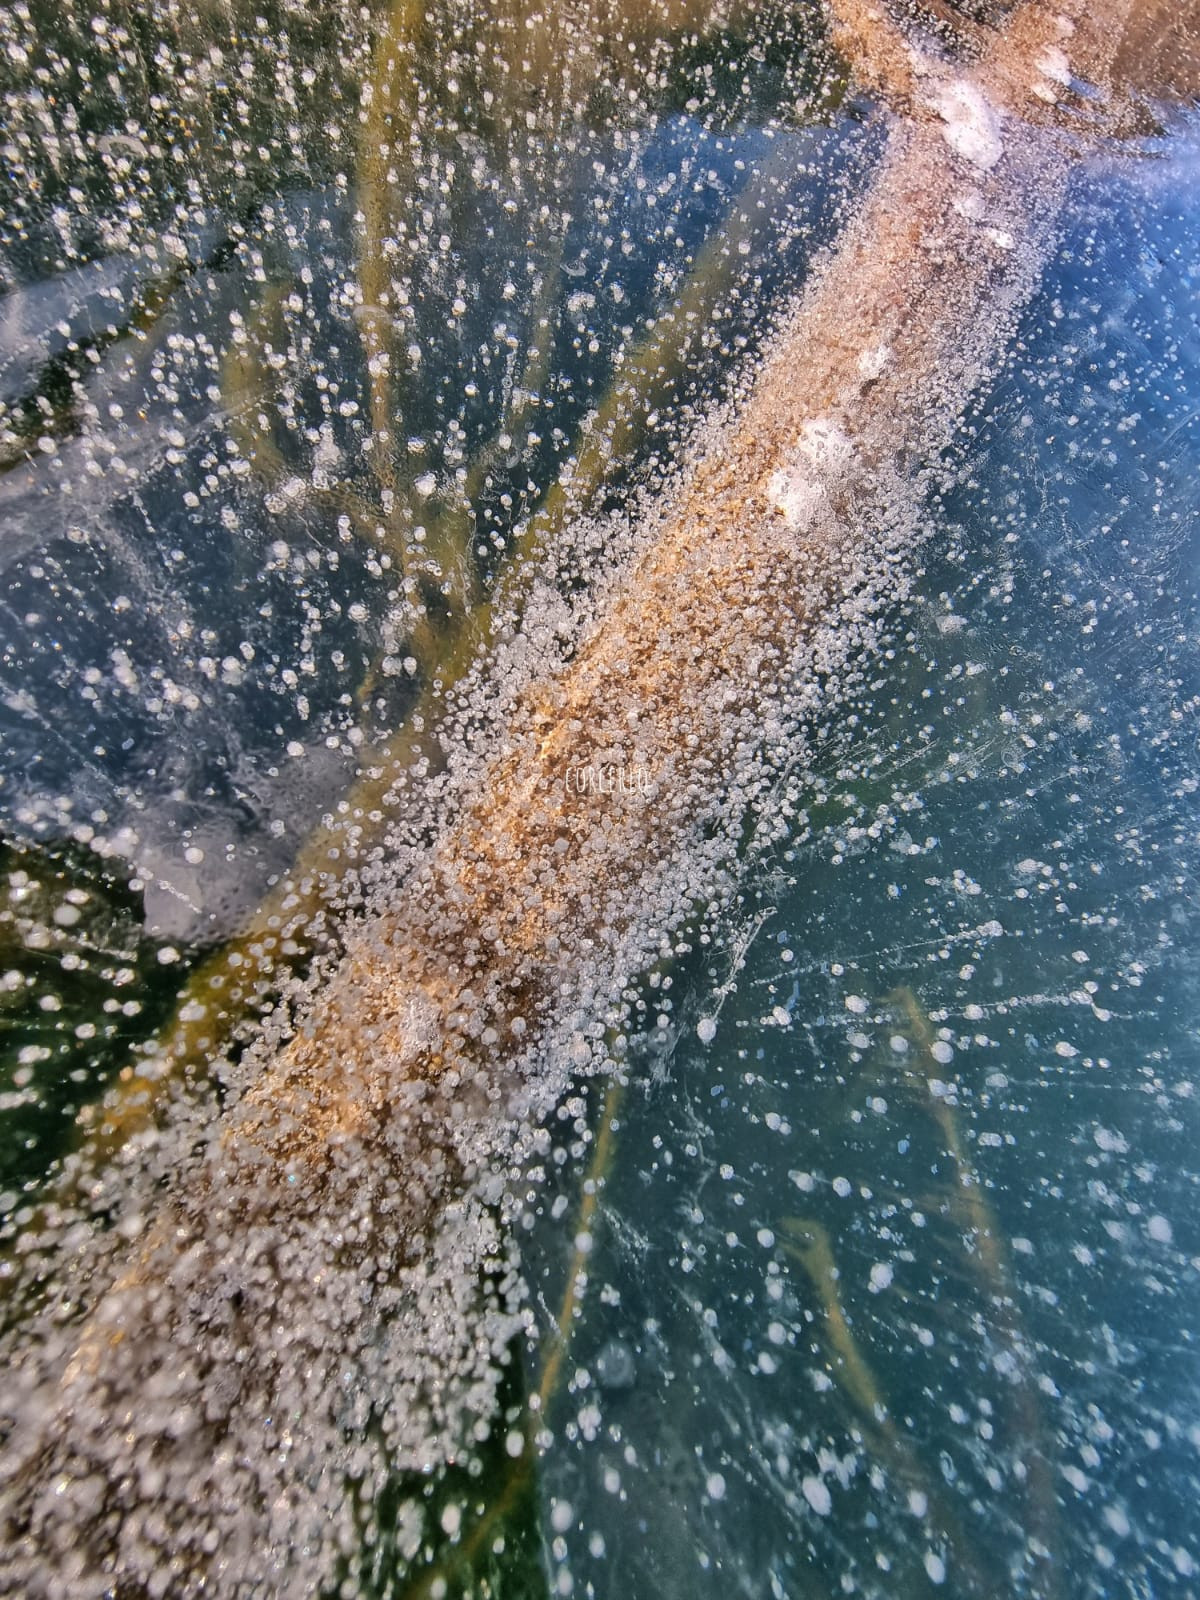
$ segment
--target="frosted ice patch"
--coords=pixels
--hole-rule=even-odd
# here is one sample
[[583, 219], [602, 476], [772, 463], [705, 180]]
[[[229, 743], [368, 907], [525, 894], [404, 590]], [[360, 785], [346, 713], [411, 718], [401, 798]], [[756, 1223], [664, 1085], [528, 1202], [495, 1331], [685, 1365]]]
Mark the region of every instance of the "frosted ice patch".
[[1124, 1136], [1118, 1132], [1099, 1125], [1093, 1129], [1093, 1138], [1098, 1148], [1108, 1153], [1117, 1154], [1124, 1154], [1128, 1152], [1128, 1144]]
[[768, 499], [783, 516], [789, 527], [798, 528], [812, 516], [826, 498], [826, 478], [842, 471], [852, 456], [853, 447], [849, 438], [839, 425], [824, 417], [811, 420], [802, 427], [796, 447], [796, 459], [791, 467], [778, 470], [772, 475], [767, 487]]
[[403, 1059], [413, 1059], [423, 1051], [433, 1047], [441, 1038], [441, 1018], [437, 1007], [429, 997], [419, 993], [407, 995], [400, 1006], [401, 1026], [400, 1031]]
[[1069, 59], [1063, 50], [1054, 46], [1048, 46], [1036, 60], [1037, 69], [1043, 76], [1064, 87], [1069, 85], [1071, 75]]
[[965, 79], [959, 79], [945, 86], [933, 104], [944, 123], [943, 136], [952, 150], [962, 158], [981, 170], [988, 170], [998, 162], [1003, 153], [999, 122], [996, 112], [980, 89]]
[[807, 422], [802, 429], [799, 444], [799, 451], [817, 467], [826, 470], [840, 468], [847, 463], [853, 452], [853, 447], [847, 434], [838, 424], [827, 418], [820, 417]]
[[978, 190], [972, 187], [963, 191], [953, 199], [952, 204], [955, 211], [968, 220], [977, 223], [982, 222], [986, 216], [986, 203]]
[[797, 528], [809, 519], [819, 506], [824, 496], [824, 491], [818, 483], [799, 474], [781, 470], [774, 473], [768, 484], [768, 497], [773, 507], [781, 513], [789, 527]]
[[873, 381], [881, 375], [892, 359], [892, 349], [884, 343], [864, 350], [859, 356], [857, 364], [860, 374], [868, 381]]

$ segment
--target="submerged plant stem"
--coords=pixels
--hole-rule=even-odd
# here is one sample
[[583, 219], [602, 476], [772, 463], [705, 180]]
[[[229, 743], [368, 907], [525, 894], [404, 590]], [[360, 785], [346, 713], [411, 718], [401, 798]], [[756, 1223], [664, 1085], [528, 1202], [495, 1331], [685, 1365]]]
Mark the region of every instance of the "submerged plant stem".
[[[576, 1317], [581, 1306], [598, 1206], [615, 1154], [618, 1117], [624, 1094], [624, 1083], [615, 1077], [606, 1089], [592, 1154], [583, 1178], [573, 1246], [565, 1287], [550, 1346], [526, 1419], [524, 1445], [498, 1493], [458, 1545], [421, 1573], [403, 1590], [403, 1600], [427, 1600], [440, 1582], [445, 1583], [454, 1572], [472, 1571], [492, 1535], [504, 1522], [534, 1479], [539, 1437], [561, 1385], [564, 1364], [571, 1345]], [[587, 1235], [586, 1247], [579, 1239]]]
[[[453, 606], [441, 629], [427, 628], [420, 654], [421, 688], [403, 727], [369, 756], [333, 822], [319, 824], [304, 843], [288, 875], [270, 892], [242, 932], [202, 959], [180, 991], [176, 1011], [142, 1059], [124, 1069], [99, 1102], [85, 1108], [78, 1118], [79, 1144], [68, 1170], [68, 1188], [104, 1169], [130, 1138], [149, 1128], [162, 1113], [164, 1093], [181, 1082], [197, 1087], [290, 974], [303, 969], [321, 949], [337, 949], [335, 910], [347, 879], [395, 817], [395, 791], [419, 783], [422, 772], [439, 771], [445, 759], [437, 733], [448, 694], [494, 646], [497, 623], [510, 619], [569, 518], [593, 503], [611, 471], [628, 457], [639, 419], [661, 407], [692, 358], [694, 346], [739, 272], [740, 246], [753, 233], [786, 172], [786, 158], [777, 148], [734, 200], [730, 215], [700, 252], [682, 292], [631, 354], [581, 435], [569, 481], [560, 478], [509, 545], [497, 591]], [[518, 426], [526, 396], [536, 391], [550, 361], [555, 328], [551, 308], [559, 274], [554, 255], [533, 322], [534, 331], [517, 391], [496, 437]], [[435, 526], [433, 541], [442, 550], [461, 550], [472, 529], [469, 504], [449, 508]], [[495, 442], [469, 468], [467, 502], [479, 491]], [[363, 693], [369, 694], [380, 666], [377, 660], [365, 675]]]
[[937, 1127], [954, 1167], [954, 1178], [944, 1203], [964, 1245], [966, 1268], [987, 1300], [989, 1332], [1012, 1364], [1013, 1378], [1004, 1388], [1014, 1445], [1024, 1463], [1029, 1528], [1042, 1563], [1038, 1576], [1039, 1591], [1050, 1600], [1059, 1592], [1061, 1534], [1055, 1478], [1056, 1454], [1038, 1395], [1030, 1342], [1020, 1315], [1015, 1277], [1002, 1230], [966, 1148], [953, 1102], [943, 1093], [934, 1094], [931, 1087], [941, 1071], [934, 1055], [935, 1031], [914, 990], [905, 984], [887, 997], [900, 1015], [917, 1052], [917, 1064], [905, 1073]]

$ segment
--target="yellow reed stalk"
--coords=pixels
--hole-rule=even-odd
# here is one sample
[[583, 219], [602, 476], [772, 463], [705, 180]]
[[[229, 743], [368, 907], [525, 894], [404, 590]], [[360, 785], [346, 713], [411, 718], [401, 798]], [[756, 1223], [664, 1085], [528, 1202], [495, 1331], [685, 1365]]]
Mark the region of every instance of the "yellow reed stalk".
[[425, 22], [425, 7], [416, 0], [390, 0], [372, 57], [371, 73], [364, 87], [365, 113], [359, 147], [359, 205], [363, 218], [358, 280], [361, 300], [359, 319], [368, 376], [368, 414], [372, 433], [370, 457], [381, 500], [383, 541], [403, 579], [408, 570], [409, 555], [396, 474], [396, 436], [403, 423], [397, 414], [392, 374], [391, 274], [386, 255], [392, 196], [412, 194], [410, 151], [411, 111], [408, 101], [413, 89], [411, 53]]
[[[446, 1580], [454, 1570], [471, 1570], [497, 1527], [505, 1520], [533, 1477], [537, 1434], [543, 1425], [561, 1383], [564, 1362], [570, 1349], [591, 1251], [576, 1242], [572, 1252], [563, 1297], [549, 1353], [527, 1415], [525, 1448], [507, 1475], [501, 1491], [472, 1526], [462, 1541], [419, 1575], [404, 1591], [402, 1600], [427, 1600], [439, 1579]], [[624, 1084], [614, 1078], [606, 1090], [599, 1127], [584, 1179], [575, 1230], [576, 1241], [581, 1234], [592, 1236], [602, 1189], [610, 1171], [615, 1147], [618, 1114], [624, 1097]]]
[[831, 1349], [837, 1380], [867, 1419], [882, 1427], [888, 1419], [888, 1408], [874, 1375], [862, 1354], [845, 1315], [837, 1285], [838, 1275], [828, 1230], [816, 1220], [789, 1216], [782, 1219], [781, 1226], [786, 1236], [781, 1243], [785, 1253], [801, 1264], [818, 1292], [825, 1320], [825, 1330]]
[[988, 1333], [1005, 1351], [1013, 1364], [1013, 1380], [1005, 1386], [1014, 1441], [1019, 1446], [1024, 1467], [1030, 1531], [1038, 1542], [1044, 1565], [1040, 1576], [1046, 1594], [1051, 1597], [1059, 1590], [1057, 1553], [1061, 1539], [1054, 1467], [1056, 1456], [1053, 1439], [1044, 1417], [1030, 1360], [1030, 1343], [1020, 1315], [1014, 1273], [1002, 1230], [963, 1140], [955, 1107], [946, 1096], [930, 1093], [929, 1086], [942, 1072], [932, 1051], [936, 1040], [932, 1024], [911, 986], [903, 985], [886, 998], [899, 1011], [909, 1037], [916, 1046], [916, 1062], [904, 1069], [909, 1083], [926, 1091], [921, 1100], [938, 1128], [942, 1142], [954, 1165], [954, 1178], [943, 1204], [966, 1246], [965, 1259], [970, 1273], [988, 1303]]
[[838, 1285], [839, 1275], [828, 1230], [817, 1220], [789, 1217], [782, 1219], [784, 1253], [801, 1264], [819, 1295], [835, 1378], [861, 1415], [865, 1437], [873, 1454], [884, 1463], [900, 1482], [920, 1490], [930, 1507], [931, 1523], [948, 1552], [956, 1581], [971, 1595], [982, 1598], [995, 1593], [995, 1580], [981, 1567], [975, 1545], [946, 1496], [923, 1465], [911, 1442], [898, 1430], [872, 1368], [861, 1351], [843, 1307]]

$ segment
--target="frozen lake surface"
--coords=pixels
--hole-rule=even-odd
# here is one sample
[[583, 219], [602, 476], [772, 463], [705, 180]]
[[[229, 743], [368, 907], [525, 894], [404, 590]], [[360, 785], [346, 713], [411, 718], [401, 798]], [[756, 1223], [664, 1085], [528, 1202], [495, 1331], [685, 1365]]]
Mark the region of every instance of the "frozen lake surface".
[[[738, 897], [641, 982], [621, 1072], [580, 1082], [550, 1117], [512, 1260], [490, 1264], [524, 1314], [493, 1414], [441, 1464], [386, 1481], [328, 1467], [361, 1535], [330, 1594], [873, 1596], [1188, 1597], [1200, 1590], [1197, 869], [1200, 852], [1200, 122], [1173, 107], [1079, 160], [1055, 256], [929, 493], [911, 592], [893, 606], [853, 688], [810, 728], [812, 761], [785, 772], [746, 845]], [[564, 43], [559, 14], [450, 4], [430, 21], [401, 6], [305, 17], [14, 7], [3, 20], [8, 174], [0, 227], [0, 1194], [10, 1251], [85, 1108], [170, 1018], [180, 983], [226, 946], [438, 680], [452, 696], [470, 632], [522, 555], [521, 529], [588, 465], [588, 428], [608, 430], [588, 502], [611, 532], [653, 498], [692, 427], [742, 381], [874, 170], [879, 129], [803, 7], [672, 8]], [[547, 565], [528, 625], [533, 642], [594, 579], [619, 587], [622, 548], [601, 538]], [[51, 1218], [52, 1295], [71, 1303], [84, 1245]], [[340, 912], [361, 916], [388, 864], [382, 845], [338, 891]], [[434, 831], [454, 753], [414, 817], [406, 841]], [[346, 1434], [372, 1435], [370, 1403], [346, 1394]], [[211, 1119], [237, 1078], [191, 1087]]]

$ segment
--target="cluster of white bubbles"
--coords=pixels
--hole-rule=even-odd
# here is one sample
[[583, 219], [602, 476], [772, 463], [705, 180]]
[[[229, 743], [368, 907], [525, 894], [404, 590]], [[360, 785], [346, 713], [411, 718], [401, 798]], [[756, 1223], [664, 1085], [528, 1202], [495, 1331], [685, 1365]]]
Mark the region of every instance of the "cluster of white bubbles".
[[[1004, 1592], [1106, 1592], [1126, 1538], [1125, 1593], [1186, 1591], [1193, 1557], [1136, 1472], [1065, 1535], [1058, 1474], [1085, 1501], [1112, 1438], [1180, 1451], [1200, 1434], [1159, 1395], [1101, 1403], [1101, 1378], [1145, 1353], [1116, 1310], [1076, 1346], [1042, 1310], [1080, 1305], [1049, 1241], [1046, 1280], [1007, 1265], [933, 1328], [970, 1264], [924, 1231], [972, 1231], [864, 1138], [916, 1084], [936, 1105], [893, 1149], [970, 1190], [1018, 1137], [1018, 1069], [1087, 1103], [1061, 1138], [1087, 1151], [993, 1178], [1017, 1263], [1044, 1248], [1018, 1187], [1038, 1183], [1038, 1229], [1082, 1193], [1101, 1222], [1073, 1243], [1081, 1272], [1105, 1249], [1185, 1334], [1179, 1138], [1191, 1080], [1160, 1060], [1185, 1044], [1165, 1014], [1186, 995], [1174, 943], [1190, 926], [1193, 619], [1179, 588], [1192, 510], [1182, 478], [1195, 333], [1169, 325], [1194, 269], [1167, 202], [1121, 172], [1087, 191], [1105, 226], [1131, 193], [1130, 256], [1105, 280], [1086, 221], [1024, 327], [971, 443], [925, 478], [888, 461], [849, 505], [846, 569], [827, 618], [762, 665], [761, 695], [686, 710], [714, 727], [676, 801], [699, 816], [660, 861], [622, 861], [612, 816], [593, 804], [579, 892], [595, 904], [596, 941], [547, 939], [501, 978], [504, 927], [461, 905], [435, 846], [488, 808], [477, 777], [541, 735], [507, 720], [541, 682], [564, 676], [676, 504], [670, 471], [722, 450], [774, 325], [878, 156], [804, 7], [604, 4], [286, 7], [54, 9], [31, 1], [3, 13], [6, 196], [0, 223], [0, 514], [5, 520], [0, 782], [16, 1026], [5, 1196], [10, 1379], [2, 1398], [3, 1582], [31, 1595], [381, 1594], [548, 1581], [559, 1592]], [[267, 1016], [205, 1076], [163, 1082], [169, 1113], [43, 1199], [70, 1117], [168, 1013], [178, 974], [242, 926], [324, 816], [337, 952], [292, 978], [282, 935]], [[1087, 1073], [1156, 1108], [1161, 1154], [1132, 1155], [1134, 1115], [1098, 1118]], [[603, 1070], [658, 1086], [598, 1129], [587, 1083]], [[425, 735], [434, 702], [441, 722], [412, 768], [379, 785], [397, 728]], [[524, 911], [552, 901], [566, 868], [552, 854], [519, 875]], [[457, 965], [452, 1008], [422, 994], [427, 971]], [[801, 465], [834, 478], [838, 443], [822, 435]], [[749, 576], [744, 635], [779, 585]], [[1091, 1035], [1127, 1021], [1126, 1064]], [[526, 534], [559, 496], [567, 507], [535, 548]], [[1147, 284], [1155, 354], [1135, 343]], [[1050, 615], [1074, 641], [1039, 650]]]
[[[447, 1151], [431, 1108], [415, 1106], [404, 1171], [352, 1141], [293, 1211], [285, 1238], [254, 1222], [254, 1142], [227, 1153], [214, 1133], [218, 1103], [230, 1119], [285, 1022], [209, 1078], [167, 1087], [175, 1106], [111, 1161], [42, 1192], [47, 1166], [72, 1145], [71, 1119], [167, 1016], [181, 974], [242, 925], [324, 816], [336, 817], [441, 670], [463, 613], [486, 608], [529, 515], [578, 458], [581, 427], [603, 436], [613, 467], [580, 493], [606, 520], [563, 519], [513, 637], [494, 626], [492, 659], [445, 701], [441, 765], [405, 813], [378, 807], [329, 875], [328, 899], [342, 916], [398, 879], [444, 816], [474, 735], [565, 642], [629, 544], [623, 507], [660, 476], [681, 431], [764, 338], [764, 316], [835, 227], [831, 204], [855, 160], [857, 129], [834, 109], [841, 87], [809, 14], [688, 6], [604, 9], [394, 5], [306, 16], [278, 7], [12, 7], [3, 14], [6, 190], [0, 225], [4, 619], [0, 790], [14, 954], [4, 982], [16, 1016], [4, 1191], [15, 1383], [6, 1406], [6, 1577], [31, 1592], [286, 1590], [390, 1583], [434, 1531], [419, 1491], [379, 1524], [401, 1475], [458, 1457], [477, 1473], [512, 1335], [526, 1315], [501, 1217], [506, 1184], [548, 1140], [541, 1123], [573, 1061], [556, 1059], [514, 1124]], [[406, 1227], [423, 1172], [440, 1211], [427, 1236]], [[660, 364], [607, 416], [608, 397], [647, 348]], [[281, 978], [271, 998], [320, 1009], [320, 992]], [[390, 1106], [390, 1138], [405, 1141], [403, 1106]]]

